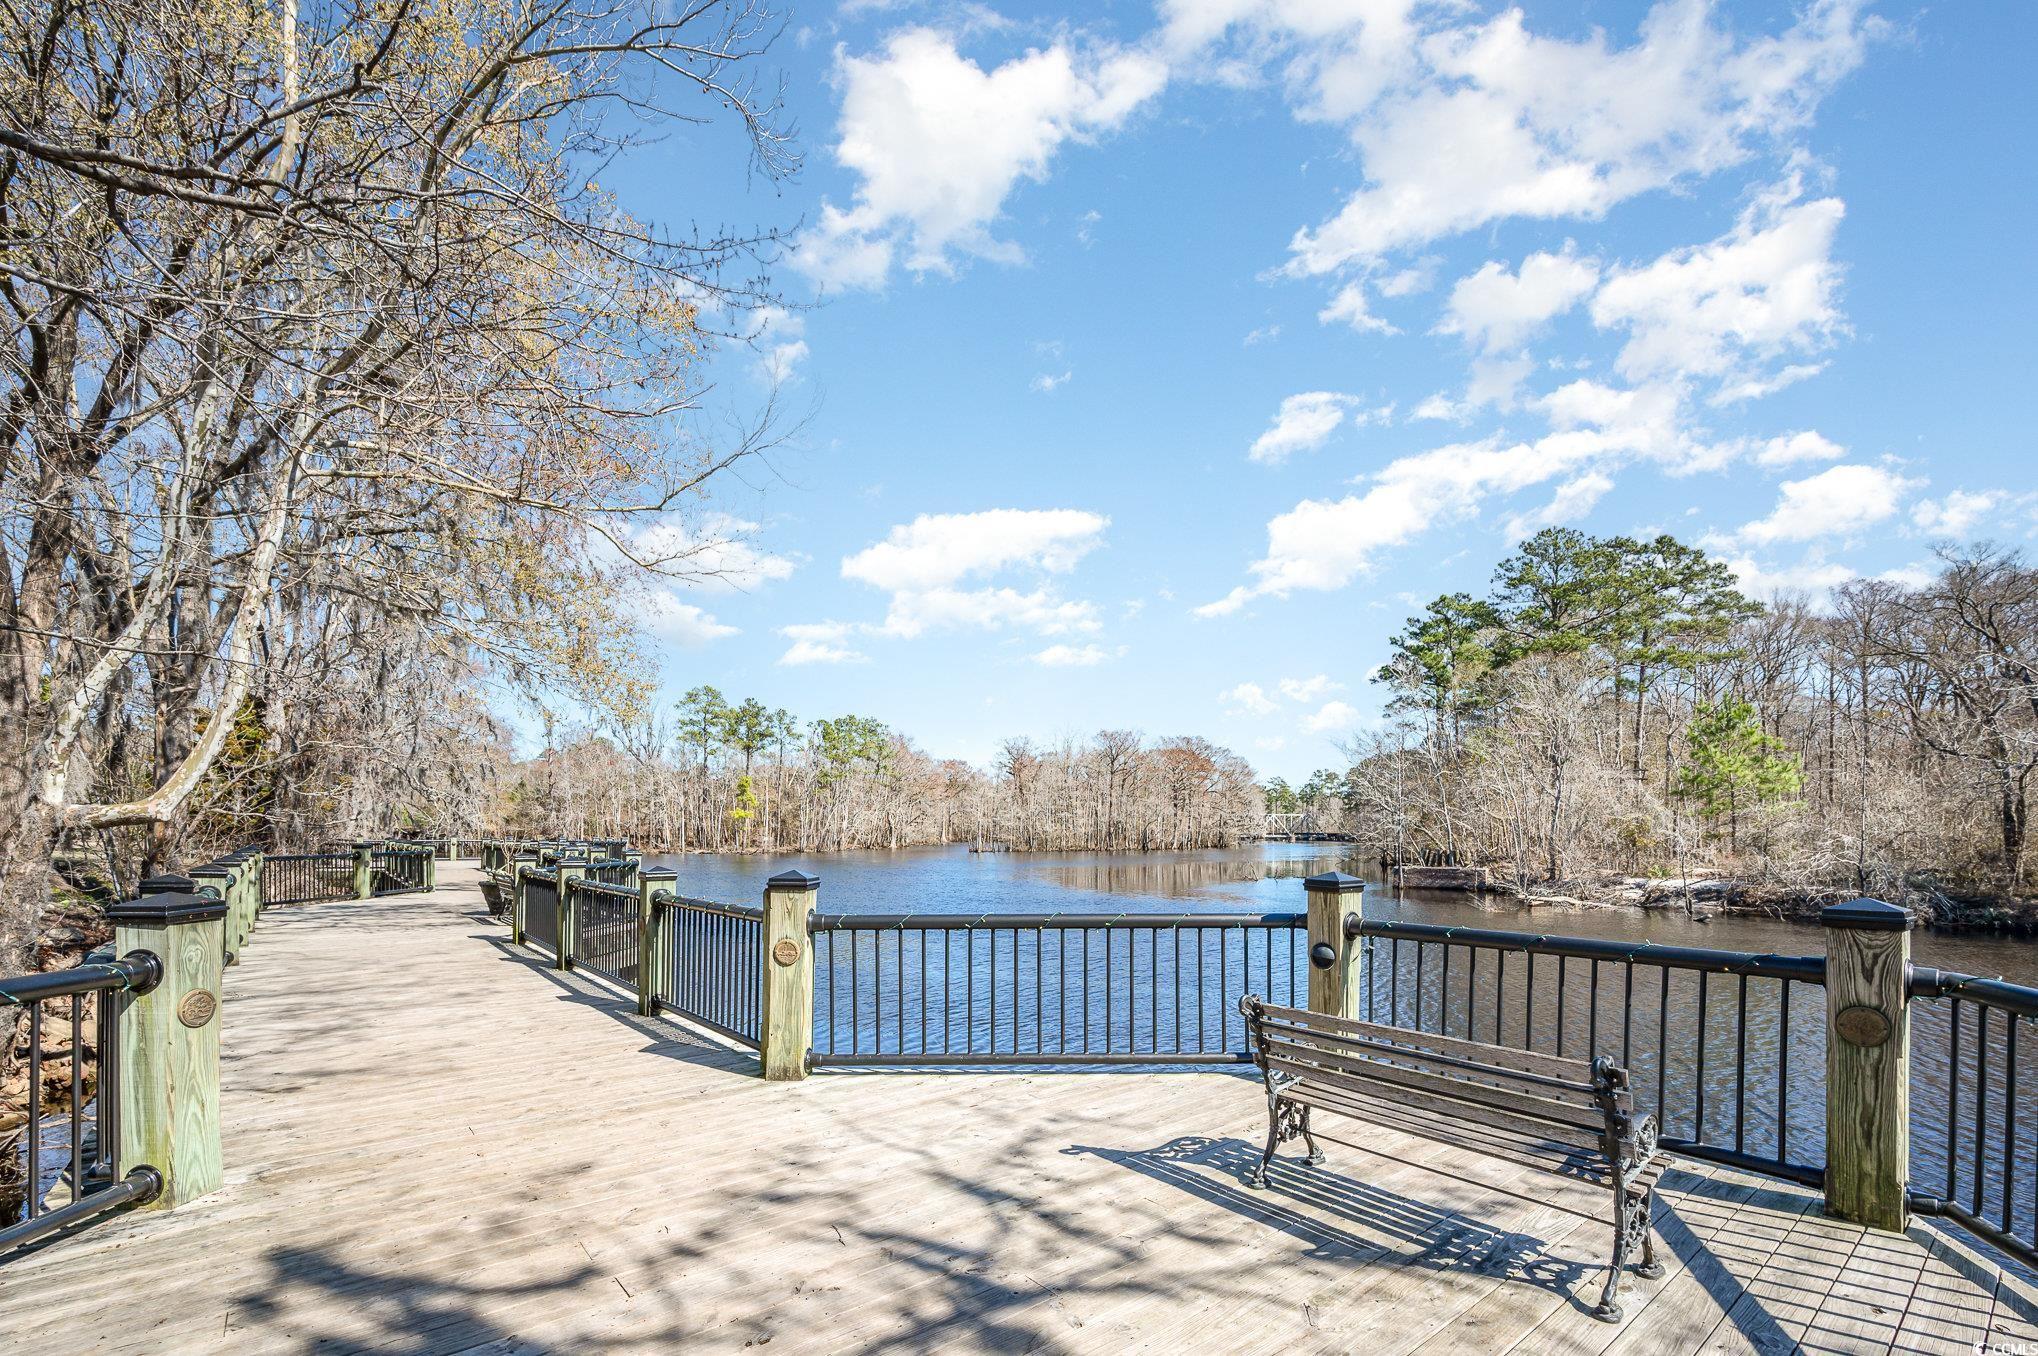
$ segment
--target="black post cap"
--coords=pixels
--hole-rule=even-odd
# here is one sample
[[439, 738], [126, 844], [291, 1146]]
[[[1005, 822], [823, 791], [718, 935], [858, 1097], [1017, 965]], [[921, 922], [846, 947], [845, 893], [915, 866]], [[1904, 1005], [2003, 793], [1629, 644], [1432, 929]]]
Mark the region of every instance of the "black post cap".
[[189, 893], [195, 888], [196, 882], [190, 876], [173, 873], [163, 873], [143, 878], [138, 883], [138, 891], [143, 895], [162, 893]]
[[676, 880], [678, 873], [676, 869], [669, 867], [646, 867], [639, 871], [640, 878], [647, 879]]
[[107, 916], [111, 921], [147, 924], [172, 924], [191, 923], [223, 918], [228, 910], [224, 901], [195, 894], [186, 890], [147, 892], [135, 899], [116, 902], [108, 907]]
[[1353, 893], [1362, 892], [1365, 884], [1362, 879], [1339, 872], [1328, 872], [1307, 878], [1304, 883], [1308, 892], [1343, 893]]
[[796, 870], [787, 870], [769, 878], [767, 885], [770, 890], [787, 892], [800, 891], [813, 891], [819, 888], [820, 878], [816, 875]]
[[1912, 919], [1907, 909], [1867, 897], [1826, 907], [1819, 913], [1822, 927], [1856, 930], [1883, 931], [1903, 931], [1909, 929]]

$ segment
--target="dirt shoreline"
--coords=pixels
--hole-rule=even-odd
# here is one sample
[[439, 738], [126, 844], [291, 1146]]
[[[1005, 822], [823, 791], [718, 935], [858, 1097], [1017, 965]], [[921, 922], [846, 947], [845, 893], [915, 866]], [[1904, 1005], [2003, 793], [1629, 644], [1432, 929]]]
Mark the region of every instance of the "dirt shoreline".
[[[1529, 885], [1525, 893], [1503, 878], [1494, 877], [1482, 893], [1518, 901], [1526, 907], [1586, 907], [1681, 911], [1703, 918], [1724, 915], [1753, 916], [1816, 926], [1823, 908], [1860, 897], [1859, 892], [1847, 889], [1805, 888], [1716, 877], [1684, 879], [1608, 875]], [[2038, 937], [2038, 899], [2014, 896], [1955, 893], [1927, 885], [1913, 887], [1904, 898], [1889, 901], [1909, 907], [1919, 926], [1936, 932]]]

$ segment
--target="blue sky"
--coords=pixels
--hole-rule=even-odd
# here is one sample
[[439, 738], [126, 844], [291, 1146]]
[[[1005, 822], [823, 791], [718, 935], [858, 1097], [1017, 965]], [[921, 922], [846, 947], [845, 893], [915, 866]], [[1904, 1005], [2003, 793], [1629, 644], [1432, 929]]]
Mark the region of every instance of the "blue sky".
[[799, 227], [771, 278], [796, 308], [768, 317], [755, 345], [718, 355], [711, 409], [738, 418], [768, 396], [809, 417], [792, 445], [722, 489], [683, 531], [728, 542], [711, 553], [728, 578], [659, 598], [653, 627], [668, 697], [703, 681], [814, 717], [855, 711], [888, 721], [934, 754], [987, 761], [1004, 737], [1080, 735], [1105, 727], [1207, 735], [1291, 779], [1335, 760], [1335, 743], [1377, 720], [1383, 693], [1369, 679], [1399, 621], [1438, 592], [1479, 588], [1515, 539], [1551, 522], [1602, 534], [1666, 530], [1719, 551], [1759, 594], [1921, 569], [1949, 536], [2023, 542], [2034, 527], [2034, 102], [2024, 64], [2038, 47], [2038, 8], [2019, 5], [1486, 5], [1244, 0], [1033, 7], [865, 2], [794, 4], [776, 49], [807, 164], [789, 185], [746, 181], [726, 128], [694, 130], [641, 149], [608, 178], [642, 216]]

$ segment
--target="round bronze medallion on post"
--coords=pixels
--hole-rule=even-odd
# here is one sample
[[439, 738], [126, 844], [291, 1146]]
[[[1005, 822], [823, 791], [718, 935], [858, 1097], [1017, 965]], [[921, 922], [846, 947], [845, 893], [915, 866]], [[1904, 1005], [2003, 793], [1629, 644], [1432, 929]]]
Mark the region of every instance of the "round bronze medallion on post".
[[1842, 1039], [1855, 1046], [1869, 1048], [1880, 1046], [1888, 1040], [1892, 1033], [1892, 1025], [1888, 1016], [1878, 1008], [1859, 1004], [1844, 1007], [1835, 1016], [1834, 1025]]
[[774, 961], [781, 966], [790, 966], [797, 962], [800, 956], [800, 945], [791, 938], [782, 938], [773, 945], [772, 954]]
[[218, 998], [209, 990], [194, 990], [183, 997], [178, 1004], [177, 1015], [182, 1024], [191, 1028], [201, 1028], [211, 1020], [218, 1010]]

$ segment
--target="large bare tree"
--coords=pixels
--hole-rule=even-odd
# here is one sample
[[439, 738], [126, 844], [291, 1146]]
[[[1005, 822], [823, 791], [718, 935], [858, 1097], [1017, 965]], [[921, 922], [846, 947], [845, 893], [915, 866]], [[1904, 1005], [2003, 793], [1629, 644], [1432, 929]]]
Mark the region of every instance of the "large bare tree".
[[733, 119], [757, 168], [775, 176], [795, 167], [775, 101], [746, 76], [775, 32], [773, 19], [739, 0], [669, 6], [657, 0], [411, 0], [300, 9], [297, 0], [87, 0], [0, 8], [0, 304], [8, 334], [0, 381], [0, 636], [0, 969], [19, 966], [53, 849], [67, 833], [139, 828], [153, 838], [143, 864], [163, 859], [178, 819], [252, 709], [273, 729], [291, 728], [290, 704], [340, 677], [485, 668], [507, 683], [551, 679], [629, 705], [627, 628], [611, 603], [618, 576], [639, 568], [687, 570], [688, 549], [647, 556], [635, 523], [681, 510], [768, 433], [709, 442], [694, 434], [708, 321], [760, 299], [746, 267], [768, 235], [686, 236], [634, 219], [601, 183], [602, 168], [637, 136], [680, 117]]

